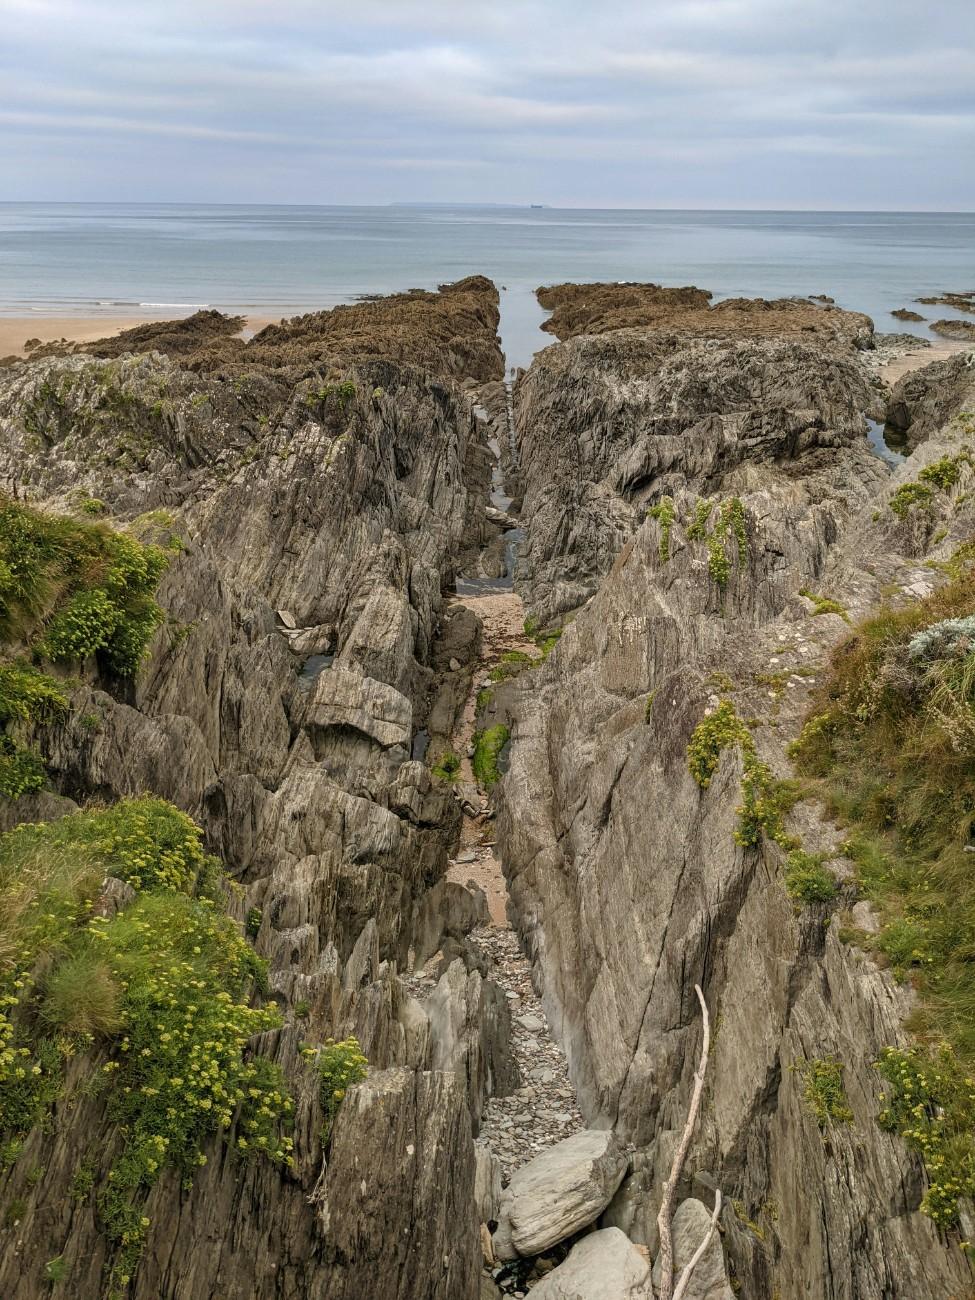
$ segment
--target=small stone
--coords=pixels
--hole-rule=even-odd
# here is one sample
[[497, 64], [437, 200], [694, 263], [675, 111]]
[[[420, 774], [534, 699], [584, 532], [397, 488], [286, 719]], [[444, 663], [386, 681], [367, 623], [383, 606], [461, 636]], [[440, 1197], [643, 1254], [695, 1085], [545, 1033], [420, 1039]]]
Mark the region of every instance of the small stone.
[[537, 1033], [545, 1029], [545, 1025], [538, 1017], [528, 1014], [516, 1017], [516, 1023], [530, 1033]]
[[466, 850], [457, 855], [456, 862], [459, 864], [469, 864], [476, 861], [476, 855], [474, 851], [470, 850]]
[[456, 672], [460, 671], [462, 666], [460, 662], [456, 658], [452, 657], [449, 661], [449, 667], [451, 671]]

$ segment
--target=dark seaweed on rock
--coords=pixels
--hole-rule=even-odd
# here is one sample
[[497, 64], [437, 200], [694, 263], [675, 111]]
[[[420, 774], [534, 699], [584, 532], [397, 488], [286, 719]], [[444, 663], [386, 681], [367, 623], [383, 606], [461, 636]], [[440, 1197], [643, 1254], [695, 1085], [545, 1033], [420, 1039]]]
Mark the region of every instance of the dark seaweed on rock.
[[651, 283], [595, 283], [550, 285], [536, 290], [539, 303], [553, 314], [541, 327], [563, 341], [584, 334], [597, 334], [628, 327], [640, 327], [694, 336], [752, 338], [804, 334], [825, 341], [833, 340], [844, 345], [869, 346], [873, 323], [863, 314], [844, 311], [826, 303], [790, 298], [772, 300], [737, 298], [711, 304], [712, 293], [695, 287], [669, 288]]
[[498, 291], [489, 279], [474, 275], [433, 292], [418, 289], [294, 317], [264, 328], [247, 342], [240, 335], [245, 319], [204, 310], [182, 320], [145, 324], [112, 337], [81, 345], [52, 343], [33, 353], [34, 357], [80, 353], [104, 358], [151, 351], [168, 355], [188, 369], [233, 377], [263, 371], [289, 371], [294, 379], [373, 358], [414, 365], [440, 378], [488, 380], [503, 379], [504, 365], [498, 342]]

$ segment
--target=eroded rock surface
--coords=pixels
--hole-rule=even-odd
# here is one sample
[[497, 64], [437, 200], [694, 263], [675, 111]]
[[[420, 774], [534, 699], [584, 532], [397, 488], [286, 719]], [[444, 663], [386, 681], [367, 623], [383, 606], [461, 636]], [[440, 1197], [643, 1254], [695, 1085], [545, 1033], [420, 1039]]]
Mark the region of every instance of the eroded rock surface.
[[[782, 851], [769, 841], [752, 848], [736, 842], [743, 773], [739, 752], [728, 749], [704, 791], [688, 771], [688, 744], [699, 721], [726, 695], [749, 723], [759, 756], [777, 776], [790, 774], [784, 748], [802, 724], [811, 686], [846, 629], [891, 590], [924, 595], [937, 580], [925, 561], [950, 556], [973, 530], [969, 478], [914, 517], [900, 517], [887, 507], [892, 492], [941, 456], [958, 454], [967, 435], [959, 423], [937, 431], [894, 475], [866, 452], [856, 424], [872, 389], [850, 361], [819, 352], [800, 367], [797, 343], [741, 344], [736, 375], [759, 375], [779, 399], [757, 414], [704, 418], [650, 459], [652, 421], [640, 401], [669, 363], [654, 337], [623, 331], [568, 342], [543, 354], [523, 384], [528, 566], [524, 584], [542, 617], [588, 599], [515, 704], [511, 768], [502, 786], [499, 836], [517, 924], [531, 952], [547, 1015], [564, 1047], [585, 1118], [637, 1147], [619, 1207], [630, 1237], [656, 1251], [656, 1214], [696, 1063], [700, 1024], [692, 984], [701, 983], [719, 1024], [703, 1121], [681, 1191], [720, 1184], [726, 1198], [724, 1242], [735, 1283], [750, 1297], [806, 1294], [844, 1300], [962, 1294], [972, 1285], [969, 1264], [919, 1210], [924, 1177], [915, 1156], [877, 1125], [880, 1083], [873, 1063], [884, 1044], [904, 1042], [907, 993], [807, 908], [796, 910], [782, 883]], [[842, 1061], [852, 1119], [822, 1132], [803, 1091], [803, 1062], [828, 1057]], [[532, 461], [557, 477], [560, 436], [568, 463], [599, 466], [594, 508], [565, 511], [561, 485], [549, 497]], [[673, 516], [638, 520], [603, 469], [630, 454], [649, 498], [667, 491]], [[839, 850], [843, 833], [800, 804], [794, 829], [809, 849]], [[711, 376], [726, 344], [713, 342], [689, 374]], [[743, 528], [713, 531], [730, 499], [741, 505]], [[635, 356], [647, 370], [641, 381], [608, 383]], [[956, 361], [960, 410], [973, 401], [963, 362]], [[701, 523], [700, 496], [714, 497]]]

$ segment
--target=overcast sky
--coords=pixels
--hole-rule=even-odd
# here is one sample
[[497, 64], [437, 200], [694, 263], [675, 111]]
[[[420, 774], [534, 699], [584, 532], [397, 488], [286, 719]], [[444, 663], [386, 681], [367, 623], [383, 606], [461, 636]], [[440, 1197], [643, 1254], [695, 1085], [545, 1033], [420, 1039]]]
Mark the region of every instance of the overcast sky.
[[0, 0], [0, 199], [367, 203], [402, 201], [495, 201], [597, 206], [975, 208], [975, 0], [526, 0], [17, 0]]

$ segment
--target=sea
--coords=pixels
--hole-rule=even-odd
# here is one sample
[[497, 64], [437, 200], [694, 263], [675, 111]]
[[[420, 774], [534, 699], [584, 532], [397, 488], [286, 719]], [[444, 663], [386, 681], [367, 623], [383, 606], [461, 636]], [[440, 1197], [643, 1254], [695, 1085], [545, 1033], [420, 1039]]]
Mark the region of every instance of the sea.
[[841, 306], [870, 314], [879, 331], [930, 335], [926, 323], [903, 323], [890, 317], [892, 308], [913, 307], [929, 320], [960, 315], [947, 307], [917, 307], [914, 299], [934, 293], [975, 289], [975, 213], [934, 213], [562, 209], [549, 207], [410, 205], [380, 207], [249, 205], [0, 203], [0, 316], [176, 316], [204, 306], [259, 316], [291, 315], [355, 300], [358, 296], [429, 287], [478, 272], [491, 277], [502, 291], [502, 342], [510, 366], [527, 365], [536, 350], [552, 341], [538, 329], [545, 315], [533, 297], [537, 286], [564, 281], [633, 280], [706, 287], [718, 298], [740, 296], [830, 295]]

